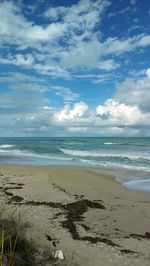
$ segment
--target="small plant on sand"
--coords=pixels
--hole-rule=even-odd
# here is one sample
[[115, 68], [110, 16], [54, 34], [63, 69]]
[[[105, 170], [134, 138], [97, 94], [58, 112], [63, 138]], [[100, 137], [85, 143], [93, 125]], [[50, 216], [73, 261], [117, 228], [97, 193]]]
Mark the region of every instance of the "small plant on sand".
[[5, 225], [1, 225], [0, 245], [1, 247], [0, 262], [1, 266], [6, 265], [13, 266], [14, 264], [14, 254], [18, 238], [19, 232], [19, 226], [15, 235], [13, 237], [11, 234], [5, 227]]
[[17, 209], [17, 208], [10, 212], [9, 208], [5, 206], [1, 206], [0, 213], [0, 266], [18, 266], [33, 265], [31, 259], [29, 259], [28, 251], [30, 246], [29, 245], [25, 238], [21, 236], [21, 226], [22, 228], [21, 219], [21, 213], [19, 209]]
[[0, 215], [0, 266], [6, 266], [4, 265], [13, 266], [14, 264], [14, 255], [16, 248], [17, 243], [19, 235], [21, 222], [20, 216], [20, 212], [18, 212], [19, 214], [17, 221], [14, 219], [16, 212], [16, 210], [10, 213], [12, 214], [7, 216], [6, 211], [6, 206], [1, 206]]
[[[58, 260], [51, 254], [56, 252], [54, 248], [52, 253], [50, 250], [43, 250], [42, 254], [36, 246], [32, 241], [28, 241], [25, 236], [25, 233], [28, 227], [23, 221], [26, 215], [29, 210], [25, 209], [23, 212], [22, 208], [21, 210], [19, 205], [16, 205], [14, 209], [7, 206], [1, 206], [0, 209], [0, 266], [45, 266], [47, 262], [49, 266], [50, 265], [60, 265]], [[49, 235], [46, 235], [47, 239], [53, 243], [53, 248], [56, 247], [56, 239], [51, 239]]]

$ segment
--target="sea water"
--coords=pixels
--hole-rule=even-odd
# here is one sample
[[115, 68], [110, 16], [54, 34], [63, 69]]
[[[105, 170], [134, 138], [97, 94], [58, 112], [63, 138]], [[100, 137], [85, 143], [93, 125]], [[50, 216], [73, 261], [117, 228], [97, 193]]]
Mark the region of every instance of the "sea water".
[[136, 190], [150, 192], [150, 138], [122, 138], [118, 137], [108, 138], [96, 137], [92, 138], [86, 137], [49, 137], [44, 137], [42, 138], [0, 138], [0, 163], [18, 164], [39, 165], [50, 165], [67, 166], [94, 167], [111, 169], [115, 172], [118, 181], [128, 188], [134, 189]]

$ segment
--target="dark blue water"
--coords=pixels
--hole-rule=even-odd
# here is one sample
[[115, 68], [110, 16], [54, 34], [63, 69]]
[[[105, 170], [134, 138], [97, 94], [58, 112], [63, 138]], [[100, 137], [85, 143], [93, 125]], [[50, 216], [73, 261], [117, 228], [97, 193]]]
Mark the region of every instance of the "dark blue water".
[[150, 167], [150, 138], [104, 138], [100, 137], [92, 138], [84, 137], [86, 138], [66, 138], [0, 138], [0, 163], [9, 163], [37, 165], [49, 165], [80, 166], [99, 167], [123, 169], [127, 169], [137, 171], [144, 171], [144, 173], [147, 173], [147, 178], [149, 177]]

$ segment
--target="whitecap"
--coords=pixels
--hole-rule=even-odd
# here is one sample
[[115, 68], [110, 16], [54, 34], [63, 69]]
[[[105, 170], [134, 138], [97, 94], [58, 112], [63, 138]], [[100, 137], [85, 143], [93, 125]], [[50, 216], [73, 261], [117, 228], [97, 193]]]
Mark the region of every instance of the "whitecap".
[[2, 144], [1, 146], [0, 144], [0, 148], [5, 149], [10, 148], [16, 146], [14, 145], [6, 144]]
[[121, 144], [119, 143], [108, 142], [104, 142], [104, 145], [112, 145]]
[[77, 150], [61, 149], [60, 149], [64, 154], [69, 155], [83, 157], [96, 157], [109, 158], [113, 157], [114, 158], [127, 159], [138, 160], [142, 160], [144, 159], [150, 161], [150, 155], [148, 154], [139, 154], [135, 155], [130, 153], [117, 153], [119, 152], [114, 153], [108, 152], [106, 153], [99, 151]]

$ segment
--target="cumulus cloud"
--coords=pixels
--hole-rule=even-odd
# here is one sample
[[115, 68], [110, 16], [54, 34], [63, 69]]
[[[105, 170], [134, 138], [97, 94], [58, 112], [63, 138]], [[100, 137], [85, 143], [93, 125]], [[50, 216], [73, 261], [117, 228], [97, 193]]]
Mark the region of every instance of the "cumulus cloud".
[[[125, 36], [121, 33], [115, 36], [115, 31], [111, 34], [103, 31], [103, 19], [112, 2], [108, 0], [80, 0], [75, 3], [62, 6], [52, 6], [49, 0], [48, 9], [40, 13], [40, 19], [34, 16], [30, 17], [28, 12], [34, 12], [35, 8], [32, 6], [27, 9], [22, 3], [22, 1], [0, 1], [0, 40], [1, 52], [0, 63], [11, 70], [11, 72], [1, 74], [0, 81], [2, 83], [0, 101], [0, 114], [2, 114], [0, 121], [0, 126], [1, 130], [8, 128], [11, 133], [15, 134], [17, 129], [22, 130], [22, 134], [35, 134], [39, 132], [53, 133], [55, 135], [91, 134], [100, 135], [142, 135], [147, 136], [150, 132], [149, 126], [150, 116], [150, 69], [130, 69], [130, 75], [127, 73], [131, 67], [126, 68], [130, 61], [126, 57], [127, 53], [142, 52], [150, 45], [150, 36], [145, 30], [134, 35], [127, 35]], [[89, 106], [76, 90], [72, 90], [69, 84], [73, 81], [73, 77], [83, 79], [87, 81], [92, 80], [101, 90], [101, 84], [109, 81], [111, 85], [118, 80], [122, 80], [117, 85], [114, 96], [103, 103], [101, 98], [96, 100], [102, 102], [95, 106]], [[131, 11], [136, 4], [136, 0], [130, 0], [130, 7], [126, 6], [123, 10], [118, 9], [119, 15]], [[55, 97], [56, 101], [61, 102], [61, 105], [54, 106], [50, 99], [51, 95]], [[139, 20], [133, 19], [134, 26]], [[133, 78], [126, 77], [122, 82], [124, 74]], [[110, 19], [115, 13], [109, 14]], [[87, 94], [83, 93], [85, 100]], [[125, 68], [121, 68], [123, 63]], [[115, 88], [111, 89], [112, 93]]]
[[99, 105], [96, 110], [96, 114], [102, 119], [105, 121], [107, 121], [111, 124], [119, 127], [120, 126], [125, 126], [134, 125], [140, 122], [141, 118], [143, 118], [143, 115], [137, 106], [133, 106], [127, 105], [123, 103], [116, 102], [115, 100], [111, 99], [110, 99], [106, 101], [104, 105]]
[[54, 118], [55, 124], [60, 124], [65, 127], [66, 127], [73, 132], [74, 127], [74, 132], [82, 128], [81, 133], [85, 128], [85, 132], [89, 128], [93, 128], [95, 133], [95, 128], [103, 129], [107, 128], [112, 129], [112, 133], [114, 132], [119, 133], [119, 127], [122, 134], [125, 129], [127, 132], [127, 128], [140, 129], [143, 127], [149, 127], [150, 125], [147, 124], [148, 119], [150, 119], [150, 113], [142, 112], [137, 106], [133, 106], [118, 102], [113, 99], [109, 99], [102, 105], [98, 105], [95, 110], [92, 110], [87, 104], [83, 102], [77, 103], [72, 107], [66, 104], [62, 109], [58, 111], [54, 114]]
[[[83, 134], [88, 135], [92, 134], [93, 135], [131, 136], [138, 136], [142, 135], [147, 137], [150, 131], [150, 125], [146, 122], [150, 120], [150, 113], [142, 111], [137, 106], [133, 106], [118, 102], [113, 99], [108, 99], [103, 105], [99, 105], [94, 109], [90, 108], [85, 102], [78, 102], [73, 105], [66, 105], [60, 109], [61, 108], [52, 108], [50, 105], [43, 101], [41, 107], [38, 102], [38, 109], [35, 103], [34, 108], [30, 109], [24, 113], [15, 113], [8, 116], [11, 121], [10, 126], [11, 127], [16, 130], [18, 126], [24, 133], [37, 134], [37, 136], [39, 132], [44, 132], [44, 134], [52, 133], [56, 136], [57, 135], [75, 135], [73, 134], [81, 135]], [[7, 111], [9, 104], [9, 97], [8, 102], [4, 104], [7, 105]], [[4, 124], [3, 119], [0, 124]], [[11, 106], [13, 102], [11, 98]], [[2, 105], [2, 99], [1, 102]]]
[[56, 111], [55, 117], [56, 121], [63, 123], [68, 121], [72, 121], [72, 123], [75, 119], [78, 123], [78, 118], [79, 120], [88, 115], [88, 105], [86, 103], [82, 102], [78, 103], [76, 103], [72, 109], [69, 105], [65, 105], [63, 109], [57, 112]]

